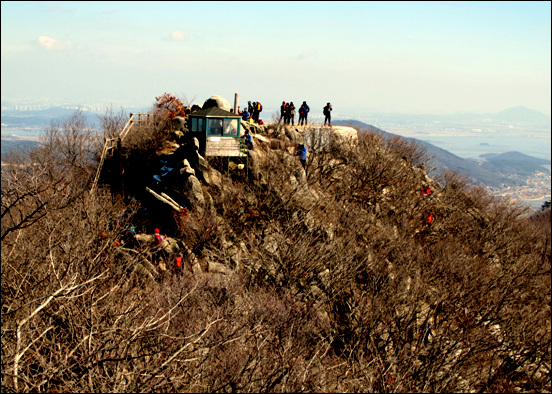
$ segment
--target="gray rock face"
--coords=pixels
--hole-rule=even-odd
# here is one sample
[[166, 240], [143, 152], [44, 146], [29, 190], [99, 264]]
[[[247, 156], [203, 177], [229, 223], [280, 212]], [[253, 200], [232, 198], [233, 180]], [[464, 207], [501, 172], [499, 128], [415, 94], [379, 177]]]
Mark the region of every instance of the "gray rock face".
[[218, 273], [226, 275], [230, 275], [233, 271], [229, 268], [224, 265], [224, 264], [212, 261], [208, 261], [208, 272], [214, 273]]
[[197, 209], [198, 213], [203, 214], [203, 209], [205, 205], [205, 199], [201, 185], [200, 181], [193, 175], [190, 175], [186, 181], [185, 188], [184, 192], [188, 198], [195, 209]]
[[164, 251], [171, 256], [178, 255], [176, 254], [180, 253], [180, 248], [176, 239], [170, 237], [166, 237], [165, 240], [161, 245]]
[[185, 117], [176, 116], [172, 121], [172, 126], [173, 126], [175, 130], [185, 132], [187, 132], [186, 119]]
[[205, 109], [215, 107], [217, 107], [227, 111], [230, 111], [232, 107], [231, 107], [229, 102], [225, 99], [220, 96], [216, 95], [214, 95], [205, 101], [202, 108]]
[[180, 169], [180, 173], [181, 175], [186, 174], [196, 176], [195, 171], [190, 165], [190, 164], [187, 159], [184, 159], [183, 163], [183, 167]]

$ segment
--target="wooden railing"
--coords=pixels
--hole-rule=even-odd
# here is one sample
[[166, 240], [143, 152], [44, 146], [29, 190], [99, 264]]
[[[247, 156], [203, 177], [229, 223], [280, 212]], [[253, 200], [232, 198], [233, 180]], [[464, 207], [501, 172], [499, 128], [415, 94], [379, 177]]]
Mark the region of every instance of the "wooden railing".
[[[122, 142], [126, 136], [127, 136], [129, 131], [130, 131], [134, 124], [138, 124], [140, 125], [142, 123], [151, 121], [152, 119], [153, 114], [149, 113], [131, 113], [128, 121], [121, 132], [119, 134], [119, 139], [120, 137]], [[137, 115], [138, 119], [134, 119]]]
[[[105, 138], [105, 142], [97, 171], [91, 188], [91, 194], [96, 189], [99, 178], [106, 156], [110, 155], [116, 147], [121, 145], [124, 139], [135, 124], [141, 125], [152, 120], [153, 114], [149, 113], [131, 113], [129, 119], [117, 137], [113, 138]], [[138, 117], [136, 120], [136, 116]]]

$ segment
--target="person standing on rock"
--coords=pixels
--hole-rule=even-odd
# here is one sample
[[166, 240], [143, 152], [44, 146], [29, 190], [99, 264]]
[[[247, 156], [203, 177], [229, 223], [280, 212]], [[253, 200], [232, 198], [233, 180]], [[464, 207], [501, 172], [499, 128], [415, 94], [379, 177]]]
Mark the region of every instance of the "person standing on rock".
[[279, 124], [283, 119], [284, 121], [284, 125], [286, 122], [286, 103], [287, 102], [283, 101], [281, 106], [280, 108], [281, 114], [280, 118], [278, 122]]
[[299, 110], [299, 125], [307, 125], [307, 119], [308, 113], [310, 110], [310, 109], [306, 103], [306, 101], [304, 101]]
[[255, 107], [255, 115], [254, 119], [256, 123], [260, 123], [259, 122], [260, 113], [262, 112], [263, 108], [262, 104], [258, 101], [257, 100]]
[[257, 104], [258, 103], [254, 102], [252, 104], [252, 109], [250, 113], [251, 114], [251, 118], [255, 123], [257, 116], [258, 118], [258, 114], [256, 114], [256, 110]]
[[291, 122], [292, 127], [294, 125], [295, 107], [292, 101], [289, 103], [288, 120], [288, 124]]
[[241, 116], [242, 114], [242, 120], [245, 120], [243, 121], [248, 122], [250, 117], [250, 113], [249, 113], [247, 108], [245, 108], [242, 113]]
[[286, 103], [285, 108], [285, 113], [284, 122], [285, 124], [289, 124], [289, 119], [290, 115], [289, 110], [289, 103]]
[[252, 117], [255, 123], [259, 123], [259, 120], [260, 112], [262, 112], [263, 106], [262, 108], [262, 104], [258, 101], [257, 102], [253, 102], [253, 108]]
[[332, 105], [328, 102], [326, 106], [323, 109], [323, 113], [325, 117], [324, 124], [325, 127], [327, 122], [330, 127], [331, 127], [331, 117]]

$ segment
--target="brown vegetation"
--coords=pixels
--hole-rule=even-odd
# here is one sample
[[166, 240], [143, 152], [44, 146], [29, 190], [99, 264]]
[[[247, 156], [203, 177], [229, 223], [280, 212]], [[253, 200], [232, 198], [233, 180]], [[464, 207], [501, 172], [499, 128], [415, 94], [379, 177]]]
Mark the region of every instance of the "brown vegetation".
[[[94, 174], [98, 144], [78, 113], [64, 124], [51, 127], [45, 135], [44, 148], [10, 160], [20, 165], [3, 168], [1, 225], [2, 253], [2, 391], [43, 391], [298, 392], [311, 391], [465, 392], [550, 391], [550, 346], [551, 248], [550, 209], [536, 214], [470, 185], [458, 174], [448, 173], [433, 181], [417, 166], [430, 160], [421, 148], [402, 139], [386, 140], [374, 132], [309, 155], [306, 173], [293, 155], [293, 142], [280, 124], [266, 128], [267, 142], [257, 140], [250, 157], [248, 177], [220, 174], [220, 181], [201, 186], [211, 199], [212, 209], [172, 214], [172, 235], [190, 250], [184, 269], [150, 280], [137, 268], [150, 253], [146, 244], [129, 251], [122, 242], [123, 231], [132, 223], [146, 232], [170, 215], [146, 219], [138, 214], [148, 202], [141, 199], [141, 180], [152, 176], [148, 166], [172, 136], [161, 121], [131, 135], [121, 158], [125, 164], [124, 189], [143, 204], [111, 195], [109, 172], [104, 173], [105, 186], [92, 196], [88, 191]], [[105, 134], [122, 126], [110, 115], [103, 120]], [[205, 268], [217, 262], [231, 272], [223, 276]], [[426, 182], [432, 182], [433, 198], [424, 198], [419, 191]], [[428, 211], [437, 218], [430, 226], [423, 223]]]

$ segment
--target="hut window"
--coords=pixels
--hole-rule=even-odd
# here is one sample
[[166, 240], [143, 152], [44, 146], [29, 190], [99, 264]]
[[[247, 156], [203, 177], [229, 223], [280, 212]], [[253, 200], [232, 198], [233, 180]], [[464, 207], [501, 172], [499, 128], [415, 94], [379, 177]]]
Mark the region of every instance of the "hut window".
[[209, 127], [209, 132], [207, 132], [211, 135], [222, 135], [222, 126], [223, 120], [221, 119], [211, 118], [208, 123]]
[[204, 130], [204, 120], [203, 118], [199, 118], [193, 117], [192, 120], [192, 126], [191, 131], [194, 132], [203, 132]]
[[237, 136], [238, 132], [238, 120], [236, 119], [224, 119], [223, 126], [224, 131], [224, 135]]

